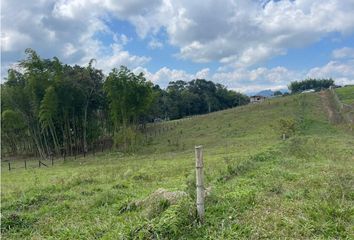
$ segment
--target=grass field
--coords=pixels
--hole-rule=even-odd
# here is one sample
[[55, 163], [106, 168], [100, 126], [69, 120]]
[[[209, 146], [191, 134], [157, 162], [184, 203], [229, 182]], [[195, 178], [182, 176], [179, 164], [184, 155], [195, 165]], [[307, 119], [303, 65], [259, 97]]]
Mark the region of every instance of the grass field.
[[[260, 104], [250, 105], [182, 120], [160, 124], [160, 129], [165, 124], [173, 127], [151, 138], [134, 153], [105, 152], [84, 158], [70, 159], [65, 162], [56, 162], [54, 166], [46, 168], [16, 169], [10, 172], [3, 168], [1, 177], [2, 217], [1, 231], [3, 239], [258, 239], [262, 238], [283, 239], [354, 239], [354, 134], [340, 125], [334, 126], [329, 123], [320, 96], [316, 94], [301, 94], [273, 99]], [[196, 222], [194, 200], [194, 145], [203, 145], [206, 186], [212, 188], [206, 199], [206, 218], [202, 227]], [[174, 204], [159, 200], [147, 206], [131, 204], [144, 199], [159, 188], [175, 191], [180, 190], [190, 194]], [[295, 123], [296, 131], [284, 141], [280, 138], [282, 134], [279, 128], [281, 118]]]
[[354, 105], [354, 86], [347, 86], [349, 87], [345, 87], [336, 89], [336, 92], [339, 98], [343, 103], [350, 104]]

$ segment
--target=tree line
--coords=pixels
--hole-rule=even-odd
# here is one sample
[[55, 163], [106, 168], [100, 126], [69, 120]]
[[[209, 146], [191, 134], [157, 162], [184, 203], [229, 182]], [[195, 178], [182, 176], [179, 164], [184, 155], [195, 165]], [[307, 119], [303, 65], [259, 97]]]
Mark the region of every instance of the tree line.
[[101, 70], [94, 67], [95, 60], [91, 60], [86, 67], [64, 64], [57, 58], [43, 59], [32, 49], [26, 49], [26, 59], [21, 60], [16, 68], [9, 69], [7, 78], [1, 85], [2, 150], [3, 154], [20, 155], [38, 155], [43, 158], [53, 155], [67, 154], [72, 155], [78, 152], [85, 153], [94, 145], [109, 139], [113, 140], [116, 147], [126, 150], [135, 143], [148, 122], [177, 119], [187, 116], [207, 113], [246, 104], [250, 101], [247, 96], [228, 89], [224, 86], [204, 79], [197, 79], [187, 82], [180, 80], [169, 83], [167, 88], [163, 89], [147, 80], [143, 74], [135, 74], [126, 67], [115, 68], [106, 77]]
[[298, 93], [307, 90], [312, 89], [316, 91], [319, 91], [323, 89], [328, 89], [329, 87], [334, 85], [334, 80], [330, 78], [328, 79], [308, 79], [301, 81], [297, 81], [291, 82], [289, 86], [288, 85], [289, 91], [290, 89], [292, 93]]

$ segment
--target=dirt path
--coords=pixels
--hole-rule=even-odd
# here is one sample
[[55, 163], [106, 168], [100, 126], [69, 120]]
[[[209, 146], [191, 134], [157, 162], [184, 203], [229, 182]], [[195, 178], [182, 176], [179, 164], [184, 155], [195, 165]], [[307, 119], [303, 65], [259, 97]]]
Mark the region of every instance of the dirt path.
[[319, 94], [321, 98], [321, 101], [327, 113], [328, 119], [330, 123], [340, 123], [342, 119], [341, 115], [339, 113], [336, 109], [334, 102], [331, 95], [329, 91], [321, 91]]

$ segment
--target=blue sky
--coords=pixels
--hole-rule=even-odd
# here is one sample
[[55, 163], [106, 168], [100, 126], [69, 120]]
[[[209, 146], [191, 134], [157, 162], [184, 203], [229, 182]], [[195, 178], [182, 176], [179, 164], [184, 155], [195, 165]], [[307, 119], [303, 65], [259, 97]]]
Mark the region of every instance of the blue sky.
[[258, 0], [224, 0], [216, 1], [208, 0], [200, 1], [172, 0], [58, 0], [37, 1], [3, 0], [1, 8], [1, 69], [2, 79], [6, 77], [7, 69], [16, 66], [16, 62], [24, 58], [24, 50], [29, 47], [34, 49], [44, 58], [58, 57], [64, 63], [86, 65], [92, 57], [97, 60], [96, 67], [103, 69], [106, 74], [113, 68], [124, 65], [136, 72], [144, 72], [147, 79], [165, 88], [169, 81], [181, 79], [187, 81], [197, 78], [204, 78], [221, 83], [232, 89], [248, 93], [266, 89], [285, 89], [290, 81], [305, 79], [309, 77], [334, 78], [338, 84], [354, 84], [354, 2], [350, 0], [330, 0], [326, 1], [314, 0], [284, 0], [280, 1]]

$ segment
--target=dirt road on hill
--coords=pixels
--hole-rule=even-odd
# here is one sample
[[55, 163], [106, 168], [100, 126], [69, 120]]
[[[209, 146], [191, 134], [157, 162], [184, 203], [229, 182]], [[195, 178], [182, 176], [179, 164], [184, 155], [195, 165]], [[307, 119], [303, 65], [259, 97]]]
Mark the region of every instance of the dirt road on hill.
[[337, 110], [333, 99], [329, 91], [321, 91], [319, 94], [321, 98], [321, 101], [327, 113], [328, 119], [330, 123], [340, 123], [342, 120], [342, 118], [340, 114]]

